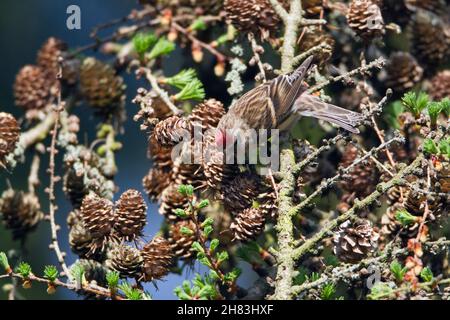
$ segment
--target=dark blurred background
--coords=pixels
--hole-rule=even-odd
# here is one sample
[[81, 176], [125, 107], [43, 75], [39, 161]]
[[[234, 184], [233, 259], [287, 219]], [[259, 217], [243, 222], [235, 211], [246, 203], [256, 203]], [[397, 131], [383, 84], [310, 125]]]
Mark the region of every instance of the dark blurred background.
[[[12, 89], [16, 73], [23, 65], [35, 63], [37, 51], [48, 37], [53, 36], [64, 40], [72, 49], [92, 42], [88, 34], [97, 24], [127, 15], [136, 5], [137, 0], [104, 0], [88, 1], [49, 0], [29, 1], [1, 0], [0, 5], [0, 110], [12, 113], [18, 118], [23, 116], [22, 111], [15, 107]], [[145, 83], [137, 83], [133, 75], [123, 74], [127, 87], [127, 107], [128, 119], [124, 126], [126, 135], [118, 138], [125, 146], [117, 155], [118, 174], [115, 181], [119, 188], [119, 194], [130, 187], [142, 191], [141, 180], [151, 164], [146, 157], [146, 137], [139, 129], [139, 124], [132, 121], [132, 115], [137, 111], [137, 106], [131, 103], [138, 86]], [[22, 250], [23, 255], [13, 258], [11, 262], [15, 265], [22, 260], [30, 263], [35, 274], [42, 275], [44, 265], [57, 264], [54, 253], [47, 248], [50, 241], [49, 224], [45, 221], [40, 223], [38, 229], [29, 236]], [[155, 299], [174, 299], [173, 289], [185, 279], [189, 279], [197, 272], [205, 272], [200, 266], [195, 265], [191, 268], [186, 268], [182, 275], [170, 275], [163, 281], [158, 281], [158, 288], [150, 284], [145, 287]], [[70, 250], [67, 237], [68, 230], [65, 220], [71, 208], [62, 191], [61, 184], [58, 184], [57, 193], [58, 204], [57, 221], [61, 224], [60, 241], [63, 250], [67, 252], [67, 263], [72, 264], [77, 258]], [[0, 171], [0, 192], [4, 191], [10, 183], [15, 189], [26, 190], [30, 155], [25, 164], [19, 163], [13, 172]], [[50, 296], [46, 294], [45, 287], [35, 283], [33, 288], [28, 290], [19, 289], [20, 295], [28, 299], [77, 299], [77, 295], [62, 288], [58, 289], [56, 295]], [[96, 120], [88, 108], [82, 106], [76, 108], [75, 113], [81, 117], [81, 130], [89, 142], [94, 137]], [[66, 8], [72, 4], [80, 5], [81, 11], [82, 30], [67, 30], [66, 25]], [[156, 205], [150, 205], [148, 223], [145, 233], [150, 239], [159, 229], [162, 218], [158, 215]], [[11, 233], [0, 225], [0, 251], [10, 252], [15, 249], [20, 249], [21, 245], [11, 240]], [[187, 64], [182, 58], [182, 53], [179, 49], [169, 57], [167, 73], [172, 74]], [[46, 195], [43, 191], [48, 184], [48, 178], [42, 169], [40, 193], [41, 203], [44, 212], [48, 211], [48, 203]], [[43, 156], [42, 166], [48, 165], [48, 156]], [[214, 85], [211, 93], [207, 91], [208, 97], [222, 98], [214, 96]], [[241, 279], [246, 282], [252, 281], [252, 275]], [[10, 280], [0, 280], [0, 287], [7, 284]], [[0, 293], [0, 299], [6, 299], [3, 289]], [[97, 55], [99, 54], [87, 51], [86, 55]], [[80, 141], [85, 141], [84, 136], [80, 136]], [[247, 265], [242, 267], [248, 270]]]

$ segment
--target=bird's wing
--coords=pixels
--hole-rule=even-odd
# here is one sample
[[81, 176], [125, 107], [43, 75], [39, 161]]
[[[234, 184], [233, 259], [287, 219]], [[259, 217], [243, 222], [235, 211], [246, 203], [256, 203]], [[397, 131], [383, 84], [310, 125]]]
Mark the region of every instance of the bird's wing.
[[270, 90], [270, 96], [276, 111], [276, 115], [279, 122], [290, 114], [290, 110], [295, 101], [306, 89], [306, 86], [302, 83], [309, 70], [314, 57], [310, 56], [292, 73], [288, 75], [282, 75], [269, 82]]
[[309, 94], [302, 94], [296, 101], [294, 106], [296, 113], [301, 114], [299, 115], [313, 117], [333, 123], [353, 133], [359, 133], [358, 129], [356, 128], [364, 118], [362, 114], [355, 112], [330, 104], [323, 102], [319, 97]]
[[251, 124], [259, 124], [254, 128], [265, 128], [267, 129], [276, 127], [277, 123], [276, 113], [272, 102], [270, 99], [270, 83], [265, 83], [251, 90], [245, 94], [229, 108], [229, 112], [233, 114], [236, 117], [246, 120], [250, 127], [255, 127]]
[[[311, 56], [303, 62], [301, 66], [295, 71], [289, 75], [282, 75], [251, 90], [244, 95], [230, 107], [229, 111], [233, 116], [244, 120], [253, 128], [275, 128], [291, 114], [291, 108], [296, 99], [305, 90], [301, 90], [305, 86], [302, 86], [303, 80], [310, 67], [313, 57]], [[232, 124], [226, 124], [229, 126]]]

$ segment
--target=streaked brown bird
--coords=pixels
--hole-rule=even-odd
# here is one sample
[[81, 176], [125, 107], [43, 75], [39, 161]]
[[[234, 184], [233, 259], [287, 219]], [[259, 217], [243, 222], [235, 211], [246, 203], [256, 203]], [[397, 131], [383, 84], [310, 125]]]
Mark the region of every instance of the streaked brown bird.
[[309, 56], [297, 70], [287, 75], [282, 75], [255, 88], [246, 93], [232, 105], [224, 117], [220, 120], [216, 137], [216, 142], [219, 146], [223, 146], [230, 142], [236, 141], [237, 135], [249, 129], [273, 129], [288, 130], [303, 116], [309, 116], [330, 122], [353, 133], [358, 133], [357, 125], [363, 118], [361, 114], [324, 102], [318, 97], [307, 92], [307, 86], [304, 80], [310, 69], [313, 57]]

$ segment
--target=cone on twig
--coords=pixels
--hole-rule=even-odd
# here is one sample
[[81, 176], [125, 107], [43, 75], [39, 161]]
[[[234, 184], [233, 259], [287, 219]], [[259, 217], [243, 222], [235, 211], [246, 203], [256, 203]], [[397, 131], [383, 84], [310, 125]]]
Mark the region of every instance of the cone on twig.
[[155, 141], [164, 147], [171, 147], [178, 143], [182, 140], [184, 136], [190, 137], [191, 129], [191, 124], [189, 120], [176, 116], [172, 116], [162, 121], [156, 125], [152, 134]]
[[395, 93], [401, 94], [406, 92], [412, 89], [422, 78], [423, 70], [412, 55], [406, 52], [397, 52], [392, 54], [386, 67], [387, 75], [386, 86], [393, 89]]
[[375, 38], [382, 36], [385, 32], [384, 23], [380, 8], [374, 1], [370, 0], [352, 0], [348, 10], [347, 19], [349, 25], [352, 29], [359, 36], [365, 41], [369, 41]]
[[349, 220], [341, 224], [334, 237], [334, 252], [341, 261], [352, 263], [356, 263], [367, 257], [370, 253], [374, 251], [377, 246], [377, 242], [379, 238], [379, 233], [374, 230], [369, 220], [361, 220], [352, 224]]
[[169, 242], [165, 239], [163, 237], [157, 236], [150, 242], [146, 244], [143, 248], [141, 252], [144, 261], [143, 264], [143, 281], [149, 281], [157, 280], [167, 275], [172, 264], [174, 256]]
[[[280, 18], [275, 12], [272, 6], [268, 0], [250, 0], [246, 1], [236, 0], [224, 0], [224, 8], [226, 13], [227, 21], [235, 26], [238, 30], [246, 32], [250, 31], [255, 32], [262, 32], [264, 33], [277, 31], [277, 27], [280, 22]], [[282, 1], [283, 5], [287, 3], [287, 1]]]
[[243, 210], [235, 216], [230, 228], [233, 234], [235, 240], [243, 241], [247, 241], [255, 238], [264, 230], [265, 220], [265, 216], [264, 212], [256, 208], [249, 208]]
[[450, 70], [443, 70], [435, 75], [431, 80], [430, 87], [429, 85], [428, 91], [430, 95], [435, 101], [439, 101], [445, 98], [446, 98], [450, 97]]
[[247, 176], [239, 175], [232, 180], [224, 184], [221, 193], [221, 199], [225, 208], [232, 213], [236, 214], [248, 208], [252, 207], [253, 202], [256, 201], [259, 194], [258, 181], [256, 177], [248, 175]]
[[148, 149], [148, 157], [153, 160], [154, 166], [159, 169], [163, 170], [165, 172], [171, 172], [173, 164], [172, 157], [172, 147], [164, 147], [160, 146], [153, 135], [151, 135], [149, 140]]
[[186, 210], [189, 205], [188, 199], [184, 196], [178, 192], [178, 186], [174, 184], [171, 184], [164, 190], [162, 194], [160, 199], [161, 203], [159, 209], [159, 213], [164, 216], [168, 219], [174, 221], [178, 219], [178, 217], [175, 213], [176, 209], [181, 209]]
[[6, 161], [6, 157], [13, 152], [19, 140], [20, 130], [19, 126], [15, 118], [11, 114], [3, 112], [0, 112], [0, 167], [4, 165]]
[[450, 28], [438, 17], [431, 13], [422, 10], [417, 12], [413, 17], [410, 28], [410, 32], [412, 39], [412, 49], [415, 56], [420, 62], [430, 67], [435, 67], [439, 65], [448, 58], [450, 52], [449, 48], [450, 40]]
[[104, 256], [104, 253], [100, 251], [90, 252], [93, 239], [90, 233], [85, 227], [83, 223], [81, 214], [80, 210], [76, 209], [74, 211], [70, 212], [67, 218], [67, 223], [69, 227], [69, 243], [73, 252], [79, 256], [97, 260], [102, 260]]
[[39, 110], [44, 108], [48, 103], [50, 98], [53, 82], [49, 80], [44, 71], [41, 67], [30, 65], [25, 65], [18, 73], [15, 80], [14, 87], [15, 104], [20, 107], [26, 110]]
[[114, 222], [113, 203], [107, 199], [101, 198], [95, 194], [91, 193], [84, 198], [81, 207], [81, 215], [84, 227], [88, 230], [93, 239], [90, 251], [93, 252], [99, 250], [103, 252], [110, 237]]
[[111, 251], [111, 256], [107, 263], [111, 268], [119, 273], [121, 277], [126, 277], [137, 278], [142, 275], [143, 259], [141, 252], [137, 249], [125, 244], [121, 244], [113, 247]]
[[158, 168], [151, 168], [148, 173], [143, 179], [143, 185], [146, 192], [148, 196], [151, 201], [157, 201], [160, 197], [164, 189], [170, 184], [171, 180], [171, 174], [164, 171]]
[[0, 215], [2, 218], [5, 228], [12, 231], [14, 239], [22, 239], [30, 232], [35, 229], [38, 223], [43, 219], [44, 215], [41, 210], [39, 200], [34, 194], [9, 189], [4, 191], [0, 199]]
[[[193, 253], [192, 246], [193, 242], [197, 240], [196, 233], [196, 226], [192, 220], [182, 220], [170, 225], [169, 234], [169, 241], [171, 244], [172, 249], [175, 255], [180, 258], [187, 259], [192, 257]], [[189, 229], [192, 232], [188, 232]]]
[[[376, 166], [371, 160], [367, 162], [363, 162], [353, 167], [349, 173], [343, 177], [343, 181], [340, 182], [340, 185], [347, 193], [352, 194], [359, 198], [367, 196], [374, 190], [378, 180]], [[345, 168], [349, 167], [354, 161], [358, 159], [358, 149], [352, 145], [347, 145], [340, 163], [340, 167]]]
[[223, 116], [225, 114], [225, 110], [223, 105], [221, 102], [214, 99], [209, 99], [198, 105], [194, 108], [188, 119], [189, 119], [193, 126], [196, 127], [196, 126], [201, 127], [202, 131], [203, 132], [209, 129], [216, 128], [220, 120]]
[[137, 190], [129, 189], [122, 194], [115, 205], [115, 218], [114, 229], [119, 237], [126, 241], [131, 241], [141, 236], [144, 227], [146, 223], [147, 213], [147, 207], [141, 193]]
[[226, 159], [223, 151], [219, 150], [215, 144], [214, 135], [211, 134], [204, 137], [202, 165], [203, 171], [205, 176], [206, 184], [211, 190], [220, 192], [224, 184], [233, 179], [234, 176], [239, 173], [239, 169], [236, 165], [232, 165], [226, 164]]
[[116, 75], [115, 71], [111, 66], [93, 58], [86, 58], [82, 64], [80, 72], [80, 87], [82, 95], [92, 107], [101, 109], [108, 108], [113, 108], [122, 104], [125, 98], [124, 94], [125, 86], [122, 77]]
[[[37, 63], [42, 69], [50, 82], [56, 81], [57, 75], [61, 67], [62, 71], [62, 78], [67, 84], [72, 85], [77, 82], [79, 74], [79, 61], [74, 59], [66, 60], [68, 51], [68, 47], [66, 43], [59, 39], [50, 36], [43, 45], [38, 52]], [[59, 58], [63, 58], [62, 65]]]

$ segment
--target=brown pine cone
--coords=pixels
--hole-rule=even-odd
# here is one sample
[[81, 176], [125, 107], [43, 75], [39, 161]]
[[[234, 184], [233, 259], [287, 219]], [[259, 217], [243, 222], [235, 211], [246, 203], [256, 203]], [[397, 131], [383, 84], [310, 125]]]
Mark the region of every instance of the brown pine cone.
[[[355, 166], [348, 174], [343, 176], [343, 181], [340, 182], [340, 186], [348, 193], [360, 198], [362, 198], [373, 192], [378, 181], [377, 171], [374, 163], [370, 160], [367, 162], [363, 162]], [[358, 157], [358, 149], [352, 145], [348, 145], [345, 150], [339, 166], [343, 168], [349, 167]]]
[[299, 52], [305, 52], [310, 49], [324, 43], [332, 48], [329, 50], [322, 49], [320, 52], [314, 55], [314, 58], [318, 65], [322, 67], [324, 65], [329, 61], [333, 53], [335, 42], [332, 36], [323, 29], [319, 28], [312, 27], [310, 28], [306, 28], [304, 34], [303, 32], [299, 40]]
[[122, 77], [116, 75], [115, 71], [111, 66], [93, 58], [86, 58], [82, 64], [80, 72], [80, 88], [83, 96], [89, 104], [91, 106], [95, 108], [113, 108], [122, 104], [125, 99], [125, 86]]
[[14, 87], [15, 104], [20, 107], [26, 110], [37, 110], [42, 109], [46, 106], [50, 99], [52, 82], [48, 80], [45, 73], [41, 67], [30, 65], [25, 65], [18, 73], [15, 80]]
[[0, 214], [2, 217], [5, 228], [11, 230], [13, 234], [13, 239], [22, 239], [30, 232], [34, 230], [39, 222], [43, 219], [44, 215], [41, 210], [39, 200], [34, 194], [8, 189], [2, 193], [0, 200]]
[[171, 248], [170, 243], [165, 239], [163, 237], [157, 236], [151, 242], [146, 244], [142, 249], [141, 254], [144, 260], [143, 269], [143, 281], [151, 281], [160, 279], [165, 276], [169, 273], [169, 269], [173, 263], [174, 255]]
[[153, 131], [152, 136], [157, 143], [161, 146], [166, 147], [172, 147], [178, 143], [181, 142], [184, 136], [190, 138], [191, 129], [192, 129], [190, 121], [180, 117], [176, 116], [172, 116], [158, 123], [155, 127]]
[[381, 221], [382, 226], [381, 231], [382, 234], [388, 236], [396, 236], [398, 233], [400, 237], [404, 239], [408, 239], [416, 237], [420, 224], [418, 221], [407, 226], [403, 226], [396, 218], [397, 211], [405, 210], [404, 206], [400, 203], [395, 203], [389, 207], [384, 215], [382, 216]]
[[164, 172], [168, 172], [172, 171], [173, 162], [172, 157], [172, 147], [164, 147], [160, 146], [153, 135], [151, 135], [149, 140], [148, 147], [148, 157], [153, 160], [154, 167], [163, 170]]
[[209, 99], [200, 104], [195, 107], [191, 113], [188, 118], [194, 127], [201, 127], [202, 131], [203, 132], [209, 129], [216, 128], [220, 120], [223, 116], [225, 114], [225, 110], [223, 105], [221, 102], [214, 99]]
[[19, 141], [20, 133], [20, 129], [18, 124], [15, 118], [11, 114], [3, 112], [0, 112], [0, 167], [4, 166], [6, 162], [6, 157], [15, 150], [17, 142]]
[[[420, 193], [410, 189], [404, 188], [403, 197], [405, 198], [403, 203], [399, 202], [395, 203], [390, 206], [382, 217], [382, 233], [386, 235], [395, 235], [400, 232], [400, 236], [405, 239], [413, 238], [417, 236], [420, 224], [420, 218], [423, 217], [425, 209], [425, 204], [427, 200], [426, 195]], [[427, 221], [432, 222], [437, 221], [447, 209], [446, 208], [446, 202], [439, 198], [428, 199], [428, 207], [429, 211], [427, 217]], [[405, 210], [412, 215], [418, 217], [417, 221], [406, 226], [403, 226], [396, 218], [397, 211]]]
[[96, 250], [104, 251], [107, 243], [111, 235], [111, 233], [114, 222], [113, 203], [109, 200], [100, 197], [95, 194], [91, 193], [84, 198], [81, 207], [81, 215], [84, 226], [92, 236], [93, 240], [90, 251], [91, 252], [98, 251]]
[[247, 208], [235, 216], [230, 228], [234, 236], [234, 240], [243, 241], [247, 241], [251, 240], [255, 238], [264, 230], [265, 222], [265, 214], [260, 210], [256, 208]]
[[361, 220], [356, 222], [352, 225], [350, 221], [347, 221], [341, 224], [334, 236], [333, 243], [334, 241], [334, 252], [338, 258], [342, 261], [350, 263], [357, 263], [366, 257], [376, 249], [379, 237], [379, 233], [374, 230], [370, 221], [366, 220]]
[[[248, 31], [255, 32], [261, 32], [265, 33], [270, 32], [276, 32], [281, 19], [275, 12], [268, 0], [249, 0], [245, 1], [237, 0], [224, 0], [224, 7], [226, 14], [227, 21], [235, 26], [238, 30], [246, 32]], [[282, 1], [284, 5], [288, 1]]]
[[69, 228], [69, 243], [71, 248], [74, 253], [81, 257], [86, 257], [90, 249], [92, 238], [90, 234], [86, 229], [83, 224], [82, 218], [80, 210], [76, 209], [68, 214], [66, 221]]
[[239, 169], [236, 165], [232, 165], [226, 164], [226, 161], [224, 153], [216, 147], [214, 135], [210, 134], [204, 138], [203, 150], [204, 152], [202, 160], [202, 166], [207, 186], [214, 191], [220, 191], [223, 185], [229, 181], [232, 180], [235, 175], [239, 174]]
[[410, 27], [410, 31], [412, 39], [412, 44], [413, 52], [417, 59], [422, 63], [429, 66], [434, 67], [439, 65], [449, 57], [450, 30], [440, 18], [429, 12], [423, 11], [418, 11], [414, 16]]
[[153, 202], [157, 201], [160, 197], [164, 189], [170, 185], [171, 181], [171, 174], [164, 171], [158, 168], [151, 168], [148, 173], [143, 179], [143, 185], [146, 192], [150, 200]]
[[259, 194], [258, 180], [255, 176], [245, 175], [238, 175], [232, 180], [224, 184], [221, 193], [221, 199], [223, 203], [225, 209], [234, 214], [236, 214], [248, 208], [252, 207], [254, 201], [256, 201]]
[[271, 189], [267, 191], [262, 193], [258, 196], [258, 201], [259, 205], [258, 209], [263, 213], [265, 217], [270, 217], [274, 219], [277, 217], [278, 213], [278, 207], [276, 195], [275, 190]]
[[133, 278], [138, 278], [142, 275], [143, 259], [141, 252], [137, 249], [125, 244], [121, 244], [113, 247], [111, 251], [111, 255], [110, 259], [108, 259], [106, 264], [112, 269], [119, 272], [120, 276], [124, 278], [128, 277]]
[[122, 194], [116, 203], [114, 228], [120, 238], [126, 241], [131, 241], [142, 235], [143, 228], [146, 224], [147, 212], [147, 207], [141, 193], [138, 191], [133, 189], [129, 189]]
[[179, 219], [175, 213], [176, 209], [181, 209], [185, 210], [190, 206], [187, 198], [178, 192], [178, 186], [174, 184], [170, 184], [163, 192], [160, 199], [161, 203], [159, 209], [159, 213], [164, 216], [169, 220], [174, 221]]
[[38, 52], [37, 59], [37, 64], [43, 69], [44, 73], [48, 74], [51, 78], [55, 79], [57, 74], [59, 70], [59, 63], [58, 58], [64, 54], [67, 50], [67, 44], [60, 40], [53, 37], [49, 37], [43, 45]]
[[427, 199], [427, 196], [418, 192], [414, 190], [410, 190], [407, 195], [406, 200], [404, 204], [405, 209], [410, 213], [415, 216], [419, 216], [420, 217], [424, 215], [426, 203], [428, 203], [428, 207], [429, 211], [427, 217], [428, 221], [434, 221], [438, 219], [442, 213], [443, 205], [439, 198], [431, 198], [431, 197]]
[[381, 12], [380, 8], [374, 1], [370, 0], [352, 0], [348, 10], [347, 19], [349, 25], [356, 33], [359, 36], [365, 41], [369, 41], [373, 39], [381, 36], [385, 33], [384, 22]]
[[392, 54], [386, 67], [387, 75], [386, 86], [393, 89], [395, 93], [402, 94], [412, 89], [422, 78], [423, 70], [412, 55], [406, 52], [397, 52]]
[[431, 83], [428, 89], [428, 91], [433, 100], [438, 101], [442, 100], [442, 99], [450, 97], [450, 70], [443, 70], [437, 74], [431, 79]]
[[176, 185], [191, 185], [196, 189], [204, 186], [204, 177], [201, 166], [197, 164], [184, 164], [181, 160], [175, 162], [173, 167], [172, 180]]
[[92, 257], [96, 255], [89, 254], [91, 247], [92, 241], [92, 237], [83, 225], [82, 223], [78, 223], [70, 227], [69, 236], [69, 243], [71, 248], [74, 253], [81, 257]]
[[[67, 53], [68, 47], [66, 43], [54, 37], [49, 37], [38, 52], [37, 63], [41, 68], [51, 82], [55, 81], [60, 68], [60, 63], [58, 59], [62, 57], [63, 59], [67, 57]], [[62, 78], [67, 84], [72, 85], [76, 83], [78, 79], [79, 67], [78, 60], [70, 59], [68, 60], [64, 59], [62, 65]]]
[[[192, 220], [182, 220], [170, 225], [169, 236], [169, 241], [171, 244], [172, 249], [175, 255], [180, 258], [185, 259], [192, 257], [193, 253], [192, 246], [193, 242], [197, 241], [196, 232], [196, 226]], [[184, 227], [192, 231], [192, 234], [185, 233], [181, 232]]]

